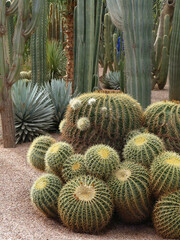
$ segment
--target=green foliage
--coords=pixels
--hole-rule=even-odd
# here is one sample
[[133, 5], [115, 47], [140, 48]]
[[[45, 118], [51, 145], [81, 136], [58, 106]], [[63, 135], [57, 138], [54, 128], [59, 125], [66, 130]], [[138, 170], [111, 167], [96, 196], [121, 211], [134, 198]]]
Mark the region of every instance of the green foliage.
[[66, 83], [63, 79], [59, 80], [54, 79], [50, 81], [52, 82], [46, 84], [45, 87], [47, 91], [49, 94], [49, 96], [55, 109], [55, 112], [53, 116], [53, 122], [54, 120], [53, 127], [52, 126], [51, 130], [57, 130], [60, 122], [62, 119], [66, 109], [67, 105], [68, 105], [71, 98], [71, 83], [68, 83], [68, 85], [66, 88]]
[[48, 80], [54, 79], [58, 79], [65, 75], [66, 71], [66, 64], [67, 60], [61, 43], [59, 41], [59, 43], [55, 41], [48, 41], [47, 46], [47, 76]]
[[101, 145], [95, 145], [91, 147], [86, 151], [85, 156], [85, 165], [88, 173], [94, 176], [104, 180], [107, 180], [112, 173], [114, 171], [118, 168], [120, 163], [120, 159], [117, 152], [112, 148], [108, 146], [100, 144]]
[[113, 173], [113, 175], [108, 179], [108, 184], [113, 194], [115, 205], [117, 212], [121, 219], [123, 221], [127, 223], [138, 223], [147, 220], [150, 215], [151, 209], [150, 191], [149, 176], [148, 172], [142, 165], [135, 163], [126, 161], [121, 164], [119, 169]]
[[160, 138], [153, 134], [147, 133], [142, 133], [137, 135], [130, 140], [128, 142], [125, 146], [123, 151], [124, 159], [129, 161], [133, 161], [137, 163], [140, 163], [147, 167], [150, 167], [151, 164], [156, 157], [165, 150], [164, 144]]
[[113, 211], [113, 201], [111, 193], [108, 187], [103, 181], [98, 179], [91, 176], [81, 176], [70, 181], [62, 188], [58, 201], [58, 211], [62, 221], [65, 226], [74, 231], [81, 232], [93, 233], [98, 232], [104, 228], [109, 222], [111, 218]]
[[153, 223], [157, 233], [165, 239], [179, 239], [180, 235], [180, 216], [179, 212], [180, 206], [180, 190], [175, 192], [174, 192], [165, 196], [161, 197], [156, 204], [154, 208], [153, 215]]
[[45, 155], [49, 147], [56, 142], [55, 139], [52, 138], [48, 136], [42, 136], [35, 138], [29, 149], [27, 155], [27, 160], [30, 165], [40, 170], [45, 170], [45, 160], [44, 162]]
[[125, 92], [125, 86], [124, 77], [124, 73], [119, 71], [115, 72], [109, 72], [106, 76], [102, 78], [101, 82], [103, 83], [103, 88], [108, 89], [120, 90], [124, 92]]
[[[66, 121], [65, 126], [62, 130], [63, 137], [67, 142], [71, 142], [74, 146], [80, 148], [79, 150], [82, 150], [88, 146], [100, 143], [109, 145], [119, 150], [122, 146], [121, 144], [122, 140], [130, 130], [136, 129], [141, 127], [143, 119], [143, 114], [141, 106], [133, 99], [129, 96], [125, 94], [121, 93], [112, 93], [108, 94], [103, 92], [95, 92], [81, 95], [71, 101], [67, 109], [65, 117]], [[84, 131], [79, 130], [77, 124], [80, 119], [84, 117], [89, 119], [90, 125], [88, 129]]]
[[67, 158], [63, 164], [62, 175], [62, 177], [66, 182], [72, 179], [81, 175], [86, 175], [85, 160], [84, 156], [80, 154], [75, 154]]
[[34, 206], [40, 211], [44, 214], [51, 217], [57, 217], [57, 206], [58, 198], [60, 191], [62, 187], [62, 183], [60, 179], [56, 176], [51, 174], [44, 174], [36, 180], [31, 189], [31, 200]]
[[154, 194], [157, 198], [160, 196], [180, 189], [180, 155], [177, 154], [173, 152], [164, 152], [156, 158], [153, 162], [151, 166], [150, 172], [151, 180], [151, 187]]
[[180, 103], [178, 102], [162, 101], [153, 104], [148, 107], [145, 112], [145, 127], [147, 127], [148, 131], [153, 133], [157, 135], [161, 138], [162, 138], [164, 142], [167, 149], [170, 150], [175, 151], [180, 154], [180, 133], [179, 135], [180, 129], [180, 123], [179, 119], [180, 111]]
[[71, 145], [64, 142], [59, 142], [54, 144], [47, 150], [45, 157], [45, 164], [47, 168], [48, 169], [55, 174], [60, 177], [62, 176], [62, 170], [63, 164], [67, 158], [71, 156], [74, 152], [74, 151]]
[[30, 81], [27, 85], [25, 81], [20, 80], [12, 86], [12, 97], [14, 105], [15, 122], [16, 136], [16, 143], [20, 142], [31, 141], [37, 136], [42, 135], [52, 127], [53, 123], [54, 107], [50, 99], [48, 93], [44, 89], [40, 88], [36, 85], [35, 85]]

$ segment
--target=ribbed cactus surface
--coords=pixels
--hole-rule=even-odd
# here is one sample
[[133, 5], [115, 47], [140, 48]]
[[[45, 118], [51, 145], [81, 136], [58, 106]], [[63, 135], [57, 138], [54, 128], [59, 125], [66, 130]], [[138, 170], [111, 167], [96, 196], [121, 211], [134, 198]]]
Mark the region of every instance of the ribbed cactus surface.
[[62, 177], [66, 182], [72, 179], [81, 175], [86, 175], [85, 161], [85, 157], [83, 155], [79, 154], [74, 154], [66, 159], [63, 165], [62, 173]]
[[[122, 93], [103, 93], [95, 92], [81, 95], [77, 98], [71, 101], [67, 109], [65, 117], [66, 121], [62, 131], [63, 138], [68, 142], [72, 143], [75, 146], [82, 148], [92, 144], [101, 143], [110, 145], [118, 148], [122, 147], [120, 143], [129, 131], [142, 127], [143, 115], [142, 108], [138, 102], [127, 95]], [[84, 118], [90, 121], [84, 121], [84, 124], [82, 126], [87, 126], [85, 130], [83, 127], [83, 131], [79, 129], [80, 124], [78, 122]]]
[[180, 153], [180, 103], [178, 102], [165, 101], [161, 101], [153, 104], [148, 107], [145, 112], [145, 127], [147, 127], [149, 131], [157, 135], [163, 139], [165, 143], [167, 149], [170, 150], [177, 151], [175, 152]]
[[153, 161], [158, 155], [164, 151], [165, 151], [165, 147], [163, 142], [160, 138], [153, 134], [146, 133], [142, 133], [137, 135], [130, 140], [128, 142], [125, 146], [124, 149], [123, 153], [125, 160], [132, 161], [137, 162], [135, 163], [140, 163], [147, 167], [151, 167], [150, 166]]
[[180, 155], [173, 152], [164, 152], [155, 159], [152, 164], [151, 167], [150, 171], [151, 185], [152, 190], [156, 197], [158, 197], [162, 195], [162, 194], [166, 194], [180, 189]]
[[147, 133], [148, 132], [146, 128], [142, 127], [143, 128], [136, 129], [131, 131], [126, 135], [125, 139], [125, 143], [126, 143], [134, 137], [138, 135], [143, 133]]
[[63, 163], [64, 163], [66, 159], [72, 155], [74, 151], [71, 145], [65, 142], [59, 142], [54, 144], [47, 150], [45, 157], [45, 163], [47, 170], [48, 171], [52, 172], [61, 178], [62, 172]]
[[90, 174], [95, 176], [104, 180], [108, 179], [112, 173], [114, 171], [118, 168], [120, 163], [120, 159], [118, 153], [112, 148], [106, 145], [101, 144], [99, 145], [95, 145], [91, 147], [86, 151], [85, 156], [85, 165], [87, 170]]
[[180, 194], [180, 190], [178, 191], [177, 191], [162, 197], [156, 204], [154, 208], [153, 215], [153, 223], [157, 233], [165, 239], [180, 239]]
[[80, 232], [84, 232], [93, 233], [98, 232], [104, 228], [109, 222], [111, 218], [113, 211], [113, 201], [111, 193], [108, 187], [103, 181], [98, 179], [91, 176], [81, 176], [74, 179], [65, 184], [60, 193], [58, 201], [58, 211], [63, 224], [74, 231]]
[[62, 187], [62, 183], [60, 179], [56, 176], [52, 174], [44, 174], [35, 181], [31, 189], [31, 200], [34, 206], [44, 214], [51, 217], [56, 217], [57, 215], [57, 206], [58, 198], [60, 191]]
[[150, 216], [151, 208], [150, 191], [149, 176], [148, 172], [142, 165], [131, 162], [126, 161], [122, 164], [121, 164], [119, 169], [113, 173], [113, 174], [107, 182], [113, 194], [115, 205], [116, 210], [122, 221], [129, 223], [137, 223], [145, 221]]
[[44, 161], [45, 155], [49, 147], [57, 141], [51, 137], [47, 136], [41, 136], [39, 137], [38, 137], [34, 140], [29, 149], [27, 155], [27, 160], [29, 164], [36, 168], [40, 170], [44, 170], [45, 168], [45, 159]]

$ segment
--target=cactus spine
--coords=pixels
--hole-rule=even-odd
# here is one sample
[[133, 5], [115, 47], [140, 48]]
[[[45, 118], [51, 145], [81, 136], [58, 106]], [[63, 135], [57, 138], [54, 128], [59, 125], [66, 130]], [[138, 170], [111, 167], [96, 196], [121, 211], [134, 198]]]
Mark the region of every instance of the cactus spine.
[[175, 6], [175, 8], [173, 20], [172, 32], [170, 50], [169, 69], [169, 96], [170, 100], [175, 100], [180, 101], [180, 86], [179, 82], [180, 70], [179, 66], [180, 64], [180, 1], [176, 1]]
[[[30, 0], [14, 0], [10, 6], [11, 7], [6, 7], [6, 0], [0, 0], [0, 50], [1, 54], [0, 63], [0, 107], [2, 123], [3, 139], [4, 143], [4, 147], [15, 147], [15, 134], [13, 114], [12, 102], [10, 94], [11, 87], [18, 78], [23, 59], [23, 53], [25, 44], [25, 40], [30, 36], [37, 26], [41, 12], [41, 7], [45, 1], [41, 0], [34, 0], [34, 3], [32, 7], [32, 15], [30, 12]], [[12, 43], [13, 54], [12, 65], [10, 61], [9, 50], [8, 30], [7, 23], [10, 18], [8, 16], [14, 15], [12, 14], [17, 14], [17, 20], [16, 25], [14, 31], [14, 35]], [[30, 16], [31, 14], [31, 20]]]
[[90, 92], [94, 87], [97, 84], [95, 75], [97, 75], [98, 67], [98, 59], [99, 45], [100, 33], [101, 19], [102, 13], [103, 1], [95, 1], [93, 0], [86, 3], [86, 0], [78, 0], [77, 3], [76, 17], [75, 24], [76, 22], [75, 31], [75, 49], [74, 47], [75, 55], [75, 65], [74, 69], [75, 85], [77, 88], [78, 92]]
[[66, 226], [74, 231], [81, 232], [86, 232], [91, 233], [98, 232], [104, 228], [109, 222], [113, 212], [113, 201], [111, 193], [108, 187], [103, 181], [98, 179], [91, 176], [81, 176], [68, 182], [62, 189], [59, 196], [58, 203], [58, 211], [62, 221], [64, 224]]
[[[133, 97], [138, 100], [144, 108], [150, 104], [151, 100], [151, 61], [152, 39], [152, 29], [153, 25], [152, 21], [153, 17], [152, 6], [152, 1], [146, 0], [142, 1], [126, 0], [128, 1], [117, 0], [117, 7], [119, 6], [122, 15], [119, 18], [122, 16], [123, 22], [123, 28], [125, 47], [126, 71], [127, 92]], [[107, 0], [110, 10], [113, 5], [114, 0]], [[110, 11], [112, 16], [113, 16], [113, 11]]]
[[42, 13], [40, 17], [40, 23], [35, 32], [32, 36], [31, 39], [31, 55], [32, 75], [32, 81], [34, 84], [37, 83], [40, 85], [42, 85], [45, 83], [46, 79], [46, 62], [47, 34], [47, 9], [48, 3], [47, 5], [47, 0], [45, 0], [43, 3], [42, 7], [41, 5], [42, 11]]

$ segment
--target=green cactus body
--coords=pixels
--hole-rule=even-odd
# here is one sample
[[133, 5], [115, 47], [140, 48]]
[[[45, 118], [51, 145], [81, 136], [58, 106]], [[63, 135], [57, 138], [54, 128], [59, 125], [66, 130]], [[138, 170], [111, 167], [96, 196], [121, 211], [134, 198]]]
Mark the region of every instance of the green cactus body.
[[80, 154], [75, 154], [66, 159], [63, 165], [62, 173], [62, 177], [66, 182], [72, 179], [81, 175], [86, 175], [85, 160], [84, 156]]
[[34, 206], [44, 214], [51, 217], [55, 217], [58, 215], [57, 212], [57, 208], [58, 198], [60, 191], [62, 187], [62, 183], [60, 179], [56, 176], [51, 174], [44, 174], [36, 180], [31, 189], [31, 200]]
[[59, 126], [59, 130], [61, 134], [62, 133], [66, 123], [66, 119], [64, 119], [60, 122]]
[[40, 170], [45, 170], [45, 159], [44, 161], [45, 155], [49, 147], [56, 142], [56, 140], [48, 136], [41, 136], [39, 137], [38, 137], [34, 140], [29, 149], [27, 155], [27, 160], [30, 165]]
[[117, 152], [112, 148], [106, 145], [101, 145], [95, 145], [91, 147], [86, 151], [85, 156], [85, 165], [88, 172], [89, 173], [94, 176], [100, 178], [104, 180], [107, 180], [110, 176], [114, 170], [115, 171], [118, 168], [120, 163], [120, 159]]
[[67, 158], [71, 156], [73, 153], [74, 152], [72, 147], [70, 144], [63, 142], [59, 142], [54, 144], [47, 150], [45, 157], [45, 162], [47, 169], [47, 171], [51, 171], [52, 172], [58, 176], [61, 177], [62, 175], [62, 170], [63, 164]]
[[159, 235], [166, 239], [180, 239], [180, 194], [180, 190], [178, 191], [177, 191], [162, 197], [160, 199], [156, 204], [154, 208], [153, 215], [153, 223], [156, 230]]
[[[112, 93], [111, 94], [94, 92], [96, 93], [92, 93], [84, 94], [75, 99], [68, 107], [65, 115], [66, 123], [65, 128], [62, 129], [62, 134], [64, 139], [68, 142], [72, 143], [73, 145], [81, 150], [84, 148], [86, 149], [88, 145], [93, 145], [99, 143], [110, 145], [116, 148], [120, 148], [122, 140], [126, 135], [130, 131], [142, 127], [143, 115], [142, 109], [138, 102], [129, 96], [125, 94], [116, 93]], [[85, 118], [89, 119], [90, 125], [88, 129], [84, 131], [79, 130], [77, 124], [80, 118]]]
[[91, 176], [81, 176], [68, 182], [62, 189], [59, 196], [58, 203], [58, 211], [61, 218], [63, 224], [74, 231], [81, 232], [86, 232], [91, 233], [98, 232], [104, 228], [109, 222], [111, 218], [113, 211], [113, 201], [111, 193], [108, 187], [103, 181], [98, 179]]
[[163, 139], [167, 150], [172, 150], [178, 152], [176, 153], [180, 153], [180, 119], [179, 121], [180, 113], [180, 103], [178, 102], [162, 101], [163, 102], [158, 102], [151, 105], [146, 109], [145, 114], [145, 127], [147, 127], [149, 132], [151, 132], [157, 135]]
[[173, 152], [164, 152], [155, 159], [152, 164], [150, 169], [151, 187], [154, 194], [157, 198], [163, 194], [166, 194], [177, 190], [180, 189], [180, 155], [177, 154]]
[[164, 144], [161, 139], [153, 134], [146, 133], [142, 133], [134, 137], [125, 145], [123, 153], [124, 157], [124, 159], [129, 161], [133, 161], [137, 163], [140, 163], [147, 167], [150, 167], [151, 164], [156, 157], [165, 150], [165, 148]]
[[150, 215], [151, 209], [150, 191], [149, 176], [148, 172], [142, 165], [131, 162], [126, 161], [121, 164], [119, 169], [113, 173], [113, 175], [109, 178], [108, 182], [107, 182], [113, 194], [115, 205], [118, 214], [123, 221], [127, 223], [137, 223], [145, 221]]
[[126, 143], [134, 137], [140, 134], [148, 132], [147, 131], [147, 129], [143, 127], [142, 128], [130, 131], [126, 136], [125, 139], [125, 143]]

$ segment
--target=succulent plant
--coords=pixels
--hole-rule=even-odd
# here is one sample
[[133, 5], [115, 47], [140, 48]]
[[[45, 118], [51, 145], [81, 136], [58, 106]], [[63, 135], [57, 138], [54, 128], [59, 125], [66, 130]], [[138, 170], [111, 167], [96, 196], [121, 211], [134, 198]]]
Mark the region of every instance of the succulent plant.
[[163, 194], [166, 194], [176, 190], [180, 189], [180, 157], [177, 153], [171, 152], [165, 152], [156, 157], [151, 166], [150, 172], [151, 182], [151, 187], [153, 192], [157, 198]]
[[79, 154], [74, 154], [67, 158], [63, 164], [62, 173], [62, 177], [66, 182], [72, 179], [81, 175], [86, 175], [85, 161], [85, 157], [83, 155]]
[[125, 139], [125, 143], [126, 143], [134, 137], [142, 133], [147, 133], [147, 129], [143, 127], [140, 128], [135, 130], [130, 131], [126, 136]]
[[77, 128], [81, 131], [85, 131], [89, 129], [90, 127], [90, 122], [88, 118], [86, 117], [82, 117], [84, 118], [80, 118], [77, 122]]
[[[125, 94], [120, 93], [95, 92], [91, 93], [83, 94], [76, 98], [71, 101], [67, 109], [65, 116], [66, 122], [66, 126], [62, 130], [63, 139], [68, 142], [73, 144], [73, 146], [83, 152], [87, 149], [87, 146], [89, 146], [100, 143], [109, 145], [113, 147], [118, 150], [123, 147], [122, 146], [123, 139], [129, 131], [142, 127], [143, 117], [143, 112], [141, 107], [136, 100]], [[89, 119], [90, 125], [86, 123], [86, 130], [82, 131], [78, 128], [79, 120], [84, 118]]]
[[81, 176], [71, 180], [65, 184], [60, 193], [58, 201], [58, 211], [63, 224], [74, 231], [81, 232], [86, 232], [91, 233], [98, 232], [104, 228], [109, 222], [111, 218], [113, 211], [113, 202], [112, 195], [107, 185], [103, 181], [88, 175], [89, 176]]
[[71, 156], [74, 152], [74, 151], [71, 145], [65, 142], [59, 142], [54, 144], [47, 150], [45, 157], [45, 163], [46, 167], [56, 175], [60, 177], [62, 176], [62, 170], [63, 164], [67, 158]]
[[27, 155], [27, 160], [30, 165], [40, 170], [45, 170], [45, 159], [44, 161], [45, 155], [49, 147], [56, 142], [56, 140], [49, 136], [41, 136], [34, 139], [34, 140], [29, 149]]
[[34, 206], [44, 214], [51, 217], [55, 217], [58, 215], [57, 212], [57, 208], [58, 198], [60, 191], [62, 187], [62, 183], [60, 179], [56, 176], [52, 174], [44, 174], [35, 181], [31, 189], [31, 200]]
[[104, 180], [107, 180], [112, 173], [114, 171], [118, 168], [120, 163], [120, 159], [118, 153], [112, 148], [106, 145], [101, 144], [99, 145], [95, 145], [91, 147], [86, 151], [85, 156], [85, 165], [88, 172], [88, 173]]
[[105, 75], [105, 77], [101, 80], [103, 84], [105, 89], [109, 89], [120, 90], [124, 91], [124, 86], [121, 86], [121, 77], [122, 79], [121, 72], [119, 71], [115, 72], [109, 72], [109, 73]]
[[43, 88], [39, 88], [38, 85], [33, 85], [31, 81], [27, 84], [23, 81], [20, 80], [13, 85], [12, 90], [12, 97], [14, 105], [15, 122], [16, 136], [16, 143], [20, 142], [31, 141], [36, 137], [40, 135], [43, 135], [52, 127], [53, 123], [54, 107], [52, 104], [48, 94]]
[[125, 146], [123, 152], [124, 159], [129, 161], [133, 161], [137, 163], [140, 163], [147, 167], [150, 167], [151, 164], [155, 158], [156, 157], [165, 150], [165, 148], [164, 144], [161, 139], [153, 134], [147, 133], [142, 133], [137, 135], [130, 140], [128, 142]]
[[129, 223], [138, 223], [147, 220], [150, 215], [151, 211], [150, 187], [149, 180], [149, 176], [148, 172], [142, 165], [132, 162], [125, 161], [121, 164], [119, 169], [113, 173], [107, 182], [113, 194], [116, 209], [118, 214], [123, 221]]
[[63, 129], [64, 128], [66, 123], [66, 119], [64, 119], [60, 122], [59, 126], [59, 130], [61, 134], [62, 133]]
[[180, 102], [162, 101], [150, 105], [146, 110], [145, 113], [145, 127], [147, 127], [149, 132], [151, 132], [157, 135], [161, 138], [163, 139], [167, 149], [168, 150], [177, 151], [175, 152], [180, 153], [180, 133], [179, 135], [180, 129], [180, 123], [179, 119], [180, 115]]
[[32, 72], [31, 71], [25, 72], [27, 71], [21, 71], [20, 74], [20, 79], [26, 79], [31, 80], [32, 78]]
[[153, 215], [153, 223], [156, 230], [159, 235], [166, 239], [179, 239], [180, 237], [180, 216], [179, 212], [180, 206], [180, 190], [177, 191], [172, 193], [171, 193], [160, 198], [156, 204], [154, 208]]
[[71, 86], [70, 82], [66, 87], [66, 83], [63, 79], [55, 80], [57, 79], [52, 79], [51, 82], [46, 84], [45, 87], [48, 92], [53, 105], [54, 105], [55, 110], [54, 119], [53, 118], [54, 122], [53, 127], [50, 129], [54, 130], [57, 130], [60, 122], [63, 118], [65, 112], [71, 98]]

